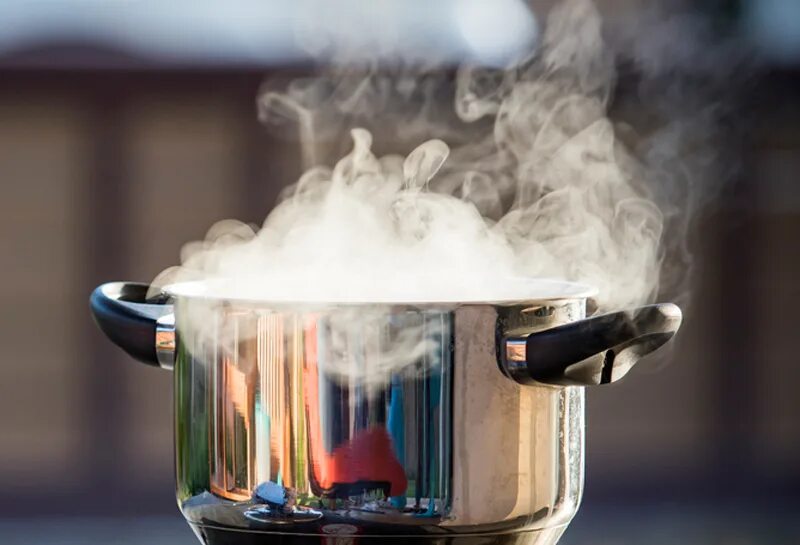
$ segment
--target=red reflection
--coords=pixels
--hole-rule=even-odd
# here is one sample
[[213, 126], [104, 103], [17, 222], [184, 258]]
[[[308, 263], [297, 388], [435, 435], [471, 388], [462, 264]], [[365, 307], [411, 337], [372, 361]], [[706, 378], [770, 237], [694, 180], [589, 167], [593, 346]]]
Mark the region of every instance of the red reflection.
[[387, 496], [397, 496], [405, 494], [408, 482], [402, 466], [394, 454], [391, 438], [384, 427], [378, 426], [356, 431], [351, 438], [334, 448], [331, 454], [325, 451], [322, 435], [322, 425], [320, 416], [319, 383], [316, 322], [312, 319], [305, 325], [305, 359], [303, 370], [308, 427], [312, 492], [316, 495], [344, 496], [357, 494], [365, 490], [383, 488]]

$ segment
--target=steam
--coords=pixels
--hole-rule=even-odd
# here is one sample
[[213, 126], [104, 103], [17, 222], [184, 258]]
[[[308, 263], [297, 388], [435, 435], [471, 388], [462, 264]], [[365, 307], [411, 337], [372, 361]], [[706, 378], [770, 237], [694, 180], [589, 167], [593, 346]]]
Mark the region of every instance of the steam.
[[[359, 55], [359, 64], [340, 62], [320, 77], [295, 80], [283, 89], [268, 83], [259, 99], [260, 118], [270, 125], [294, 130], [302, 145], [302, 160], [308, 168], [258, 230], [231, 220], [213, 226], [204, 241], [187, 244], [182, 254], [182, 265], [159, 276], [156, 285], [203, 279], [207, 289], [221, 296], [297, 302], [394, 302], [519, 300], [560, 295], [570, 288], [537, 280], [551, 278], [595, 286], [600, 309], [627, 308], [655, 300], [659, 291], [665, 251], [676, 245], [684, 257], [685, 219], [681, 207], [688, 206], [691, 167], [680, 160], [686, 129], [666, 114], [658, 128], [643, 136], [609, 118], [609, 105], [615, 90], [619, 52], [604, 42], [602, 21], [591, 0], [564, 0], [551, 10], [536, 50], [507, 69], [462, 66], [454, 79], [434, 63], [380, 67]], [[643, 83], [652, 83], [665, 72], [655, 38], [645, 42], [637, 35], [620, 39], [647, 76]], [[419, 358], [420, 341], [402, 350], [392, 347], [390, 367]], [[412, 150], [405, 155], [375, 153], [373, 139], [391, 143], [391, 149]], [[323, 166], [350, 134], [350, 151], [331, 166]], [[665, 244], [664, 225], [678, 228], [678, 234]], [[671, 276], [669, 283], [676, 286], [684, 281]]]

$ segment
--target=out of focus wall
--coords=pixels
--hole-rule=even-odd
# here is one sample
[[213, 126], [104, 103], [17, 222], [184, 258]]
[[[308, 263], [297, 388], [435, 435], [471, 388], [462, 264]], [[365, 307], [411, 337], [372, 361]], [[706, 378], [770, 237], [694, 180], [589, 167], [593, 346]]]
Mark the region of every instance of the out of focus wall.
[[271, 141], [256, 127], [255, 98], [260, 77], [243, 74], [234, 77], [88, 74], [64, 78], [57, 74], [22, 73], [3, 77], [0, 99], [0, 246], [3, 266], [0, 270], [0, 341], [5, 347], [0, 368], [0, 507], [15, 512], [41, 504], [43, 489], [53, 502], [66, 497], [76, 501], [60, 503], [57, 509], [148, 510], [151, 496], [158, 507], [171, 506], [172, 442], [171, 375], [133, 363], [107, 343], [91, 322], [86, 299], [94, 285], [111, 278], [148, 280], [177, 259], [182, 243], [202, 237], [213, 222], [230, 216], [260, 222], [275, 201], [276, 192], [298, 174], [280, 169], [296, 163], [287, 144]]

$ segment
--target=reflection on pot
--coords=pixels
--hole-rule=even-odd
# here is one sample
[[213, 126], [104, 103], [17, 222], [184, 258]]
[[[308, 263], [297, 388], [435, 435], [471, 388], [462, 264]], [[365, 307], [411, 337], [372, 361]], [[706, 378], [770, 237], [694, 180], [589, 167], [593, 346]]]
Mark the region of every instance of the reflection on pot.
[[[417, 516], [440, 517], [448, 507], [448, 477], [442, 469], [449, 463], [451, 431], [446, 417], [449, 404], [450, 363], [445, 321], [440, 314], [396, 316], [378, 328], [363, 328], [363, 335], [343, 337], [324, 315], [313, 314], [304, 316], [230, 311], [221, 317], [225, 331], [232, 335], [231, 349], [192, 358], [198, 371], [205, 371], [211, 391], [225, 393], [212, 399], [210, 419], [210, 490], [218, 497], [237, 502], [252, 500], [270, 505], [269, 514], [287, 513], [298, 506], [323, 505], [329, 509], [354, 508], [364, 511], [410, 513]], [[342, 372], [341, 359], [380, 352], [382, 344], [391, 346], [393, 330], [409, 331], [414, 326], [428, 342], [447, 343], [447, 347], [425, 351], [424, 359], [383, 374], [382, 380], [358, 372], [348, 376]]]

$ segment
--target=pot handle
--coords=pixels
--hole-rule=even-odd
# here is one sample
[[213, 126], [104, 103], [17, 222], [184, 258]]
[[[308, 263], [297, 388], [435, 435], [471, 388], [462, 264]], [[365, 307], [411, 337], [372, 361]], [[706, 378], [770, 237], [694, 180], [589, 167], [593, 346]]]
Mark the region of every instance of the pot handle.
[[148, 284], [129, 282], [110, 282], [97, 287], [90, 296], [90, 305], [93, 316], [98, 326], [112, 342], [138, 361], [151, 365], [171, 369], [174, 363], [175, 345], [175, 335], [173, 305], [168, 303], [169, 299], [165, 295], [147, 300]]
[[549, 329], [525, 335], [511, 335], [502, 339], [500, 359], [502, 369], [507, 376], [522, 384], [542, 383], [563, 386], [573, 385], [586, 386], [612, 383], [624, 377], [635, 363], [667, 342], [676, 332], [681, 324], [682, 314], [678, 306], [670, 303], [643, 306], [632, 310], [610, 313], [566, 324]]

